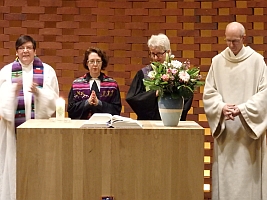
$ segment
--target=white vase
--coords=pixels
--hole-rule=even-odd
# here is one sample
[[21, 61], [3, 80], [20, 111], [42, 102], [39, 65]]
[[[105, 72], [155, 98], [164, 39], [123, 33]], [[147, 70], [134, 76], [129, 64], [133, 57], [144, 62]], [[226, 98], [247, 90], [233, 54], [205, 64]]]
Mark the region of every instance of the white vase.
[[182, 96], [178, 96], [175, 98], [172, 97], [171, 94], [165, 94], [161, 97], [160, 97], [158, 102], [159, 112], [164, 126], [178, 126], [182, 113], [184, 104], [184, 100]]

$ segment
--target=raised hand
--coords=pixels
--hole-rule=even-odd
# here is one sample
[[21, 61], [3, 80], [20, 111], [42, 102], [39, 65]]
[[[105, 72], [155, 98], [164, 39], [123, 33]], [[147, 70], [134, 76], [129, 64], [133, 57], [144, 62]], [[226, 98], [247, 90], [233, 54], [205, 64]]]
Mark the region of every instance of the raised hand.
[[37, 89], [38, 84], [34, 83], [32, 83], [30, 87], [30, 88], [29, 92], [34, 93], [32, 94], [37, 95], [38, 93], [38, 87]]

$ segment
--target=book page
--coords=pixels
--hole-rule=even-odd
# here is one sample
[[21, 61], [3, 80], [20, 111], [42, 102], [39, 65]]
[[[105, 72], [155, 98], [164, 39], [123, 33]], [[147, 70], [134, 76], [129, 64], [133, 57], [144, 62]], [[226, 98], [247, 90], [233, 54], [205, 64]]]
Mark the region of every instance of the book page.
[[119, 115], [114, 115], [112, 118], [112, 122], [111, 126], [114, 128], [142, 128], [142, 124], [141, 124], [136, 120], [126, 117], [118, 116]]
[[112, 116], [111, 114], [107, 113], [95, 113], [80, 127], [83, 128], [142, 128], [142, 124], [141, 124], [136, 120], [134, 120], [130, 118], [117, 115]]
[[80, 127], [83, 128], [108, 128], [112, 120], [112, 115], [108, 113], [95, 113]]
[[112, 120], [112, 115], [108, 113], [94, 113], [88, 120], [88, 124], [105, 124], [110, 121]]

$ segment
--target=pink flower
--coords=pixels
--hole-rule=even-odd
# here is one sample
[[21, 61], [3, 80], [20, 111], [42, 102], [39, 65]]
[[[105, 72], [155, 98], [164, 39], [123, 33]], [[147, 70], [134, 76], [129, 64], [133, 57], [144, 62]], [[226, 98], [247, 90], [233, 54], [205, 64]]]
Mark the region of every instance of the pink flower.
[[184, 63], [183, 68], [184, 66], [184, 70], [188, 70], [190, 67], [190, 61], [188, 60], [187, 59]]
[[162, 80], [164, 81], [168, 81], [169, 79], [169, 75], [167, 74], [163, 74], [161, 77]]
[[175, 68], [171, 70], [173, 72], [171, 73], [175, 75], [178, 71], [179, 70]]

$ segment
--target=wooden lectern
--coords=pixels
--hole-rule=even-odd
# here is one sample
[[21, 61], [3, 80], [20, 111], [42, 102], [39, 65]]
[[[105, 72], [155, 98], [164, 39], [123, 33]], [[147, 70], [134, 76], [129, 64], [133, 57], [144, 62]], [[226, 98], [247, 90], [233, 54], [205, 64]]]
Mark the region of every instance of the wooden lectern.
[[181, 121], [177, 127], [164, 127], [161, 121], [140, 121], [143, 125], [143, 129], [114, 129], [110, 128], [88, 129], [81, 129], [84, 120], [59, 121], [34, 119], [26, 122], [17, 128], [17, 200], [100, 200], [105, 196], [111, 196], [116, 200], [154, 200], [158, 199], [167, 200], [199, 200], [204, 199], [203, 187], [204, 183], [204, 129], [196, 123], [191, 121]]

